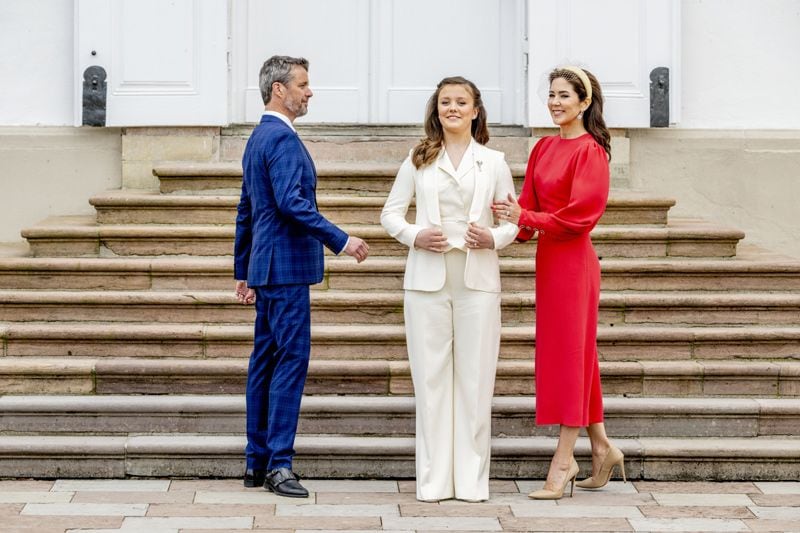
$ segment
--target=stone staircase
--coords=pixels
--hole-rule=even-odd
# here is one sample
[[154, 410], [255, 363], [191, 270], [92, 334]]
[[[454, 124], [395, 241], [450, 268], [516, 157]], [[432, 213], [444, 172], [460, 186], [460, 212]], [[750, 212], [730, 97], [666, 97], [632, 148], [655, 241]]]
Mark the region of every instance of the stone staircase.
[[[237, 305], [232, 293], [232, 226], [241, 180], [240, 156], [250, 128], [242, 126], [223, 131], [218, 163], [164, 162], [155, 166], [160, 191], [113, 191], [90, 198], [97, 217], [55, 217], [24, 231], [30, 254], [0, 258], [0, 477], [239, 476], [243, 467], [245, 375], [252, 339], [253, 309]], [[704, 221], [667, 217], [675, 201], [615, 187], [607, 212], [593, 234], [603, 271], [598, 338], [609, 432], [627, 455], [628, 477], [659, 479], [797, 479], [800, 468], [800, 262], [749, 247], [736, 251], [743, 233]], [[400, 162], [420, 134], [415, 128], [346, 128], [305, 126], [301, 134], [319, 165], [319, 208], [330, 219], [369, 241], [372, 256], [362, 265], [347, 257], [328, 257], [325, 278], [312, 292], [312, 357], [297, 445], [297, 468], [308, 476], [355, 477], [413, 476], [413, 398], [402, 323], [402, 281], [405, 250], [386, 235], [378, 224], [379, 212]], [[545, 473], [554, 445], [554, 427], [534, 427], [534, 243], [503, 249], [503, 331], [494, 410], [493, 476], [538, 477]], [[519, 186], [531, 140], [519, 128], [494, 128], [492, 145], [505, 151]], [[588, 445], [583, 439], [578, 448], [581, 462], [588, 465]]]

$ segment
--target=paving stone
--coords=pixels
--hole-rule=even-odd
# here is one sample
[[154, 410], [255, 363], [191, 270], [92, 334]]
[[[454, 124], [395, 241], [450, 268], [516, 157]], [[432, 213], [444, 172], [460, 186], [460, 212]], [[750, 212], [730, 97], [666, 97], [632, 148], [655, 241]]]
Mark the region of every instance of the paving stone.
[[[491, 479], [489, 482], [489, 490], [490, 494], [499, 493], [515, 493], [520, 491], [515, 481], [509, 480], [505, 480]], [[401, 492], [416, 493], [416, 482], [412, 480], [402, 480], [397, 482], [399, 487], [399, 491]]]
[[250, 492], [264, 490], [260, 488], [250, 488], [244, 487], [241, 479], [201, 479], [197, 480], [173, 480], [170, 482], [169, 491], [189, 491], [193, 492], [200, 491], [225, 492]]
[[294, 505], [310, 505], [316, 502], [316, 493], [310, 492], [308, 498], [298, 498], [290, 500], [287, 498], [265, 490], [260, 489], [256, 491], [228, 493], [224, 492], [202, 491], [196, 492], [194, 502], [198, 504], [264, 504], [289, 504], [288, 500]]
[[68, 503], [64, 504], [56, 503], [32, 503], [26, 505], [21, 512], [21, 515], [54, 516], [145, 516], [147, 509], [147, 504], [102, 504], [80, 503]]
[[3, 533], [7, 533], [11, 531], [24, 531], [28, 533], [40, 530], [44, 531], [53, 530], [61, 531], [73, 529], [83, 531], [87, 529], [112, 529], [116, 532], [123, 522], [123, 516], [28, 516], [20, 515], [3, 517]]
[[507, 505], [492, 505], [483, 503], [479, 504], [453, 505], [442, 505], [435, 503], [419, 503], [417, 504], [408, 504], [400, 505], [400, 515], [404, 517], [490, 517], [511, 516], [511, 508]]
[[602, 506], [594, 505], [572, 506], [566, 506], [558, 505], [555, 507], [546, 508], [526, 505], [515, 505], [511, 504], [511, 509], [515, 517], [569, 518], [643, 518], [644, 516], [640, 510], [634, 506]]
[[355, 493], [359, 492], [388, 493], [398, 493], [398, 482], [391, 480], [332, 480], [304, 479], [301, 483], [311, 492], [325, 492], [329, 493], [336, 492]]
[[251, 516], [237, 517], [190, 517], [177, 516], [173, 517], [127, 517], [123, 520], [122, 529], [125, 530], [146, 532], [168, 530], [182, 530], [188, 528], [214, 530], [248, 529], [252, 527], [254, 520]]
[[24, 506], [24, 503], [7, 503], [3, 504], [0, 504], [0, 519], [5, 516], [10, 515], [18, 515]]
[[[405, 529], [401, 530], [397, 529], [374, 529], [370, 530], [358, 529], [353, 529], [349, 531], [340, 531], [337, 533], [416, 533], [409, 529]], [[296, 533], [320, 533], [320, 529], [298, 529], [293, 532]], [[189, 533], [187, 532], [181, 532], [184, 533]]]
[[139, 480], [117, 479], [110, 480], [96, 479], [91, 480], [57, 480], [51, 489], [55, 492], [64, 491], [80, 491], [85, 492], [89, 491], [112, 492], [136, 492], [155, 491], [160, 492], [169, 490], [170, 480]]
[[758, 506], [764, 507], [785, 506], [800, 507], [800, 494], [749, 494], [750, 499]]
[[274, 516], [275, 504], [261, 504], [257, 505], [239, 504], [185, 504], [159, 503], [149, 505], [146, 516], [153, 517], [184, 516], [214, 516], [218, 517], [231, 516]]
[[[412, 530], [386, 530], [383, 529], [379, 530], [341, 530], [337, 533], [416, 533]], [[320, 533], [321, 530], [315, 529], [299, 529], [294, 531], [294, 533]], [[184, 533], [190, 533], [188, 532], [181, 532]]]
[[600, 492], [584, 491], [578, 491], [577, 489], [572, 498], [566, 497], [558, 501], [559, 505], [572, 506], [572, 505], [581, 506], [589, 505], [602, 506], [635, 506], [639, 507], [649, 505], [658, 505], [653, 495], [648, 493], [628, 494], [604, 494]]
[[[617, 494], [633, 494], [640, 492], [633, 483], [627, 483], [620, 481], [611, 481], [606, 486], [600, 489], [590, 491], [594, 493]], [[531, 492], [542, 488], [544, 481], [542, 480], [525, 480], [516, 482], [520, 493], [527, 494]], [[584, 491], [576, 486], [575, 491]], [[648, 491], [640, 491], [644, 492]]]
[[0, 493], [0, 503], [68, 503], [72, 500], [74, 493], [70, 492], [57, 493], [51, 492], [43, 492], [25, 491], [15, 492], [5, 491]]
[[635, 481], [633, 484], [639, 492], [656, 493], [687, 493], [698, 494], [703, 493], [726, 494], [745, 494], [758, 492], [757, 483], [747, 482], [693, 482], [671, 481]]
[[763, 494], [800, 494], [800, 482], [756, 482], [755, 485]]
[[[31, 528], [22, 526], [24, 527], [20, 527], [4, 528], [4, 533], [64, 533], [64, 529], [60, 526], [52, 527], [39, 527]], [[71, 531], [79, 531], [82, 533], [86, 531], [98, 531], [96, 530], [86, 530], [82, 529], [80, 530], [68, 530]], [[117, 530], [109, 530], [112, 531], [119, 531]]]
[[[304, 529], [328, 531], [355, 530], [380, 530], [382, 526], [381, 517], [284, 517], [255, 517], [254, 524], [254, 529], [291, 529], [295, 530]], [[403, 529], [401, 528], [391, 527], [384, 521], [383, 526], [389, 529]], [[390, 518], [387, 520], [397, 520], [400, 518]]]
[[50, 491], [54, 485], [54, 481], [24, 480], [0, 480], [0, 493], [7, 491], [16, 492], [30, 491], [39, 492], [43, 492]]
[[726, 518], [747, 519], [754, 518], [753, 514], [747, 507], [723, 506], [708, 507], [698, 506], [693, 507], [675, 506], [643, 506], [639, 509], [645, 517], [650, 518]]
[[742, 520], [728, 519], [707, 519], [701, 518], [667, 519], [646, 518], [644, 519], [631, 519], [630, 523], [635, 531], [658, 532], [726, 532], [749, 531], [749, 529]]
[[436, 531], [449, 530], [455, 529], [465, 531], [503, 531], [498, 518], [472, 517], [390, 517], [383, 519], [383, 527], [387, 529], [401, 529]]
[[[181, 529], [179, 533], [218, 533], [219, 530], [207, 529], [199, 529], [185, 528]], [[252, 533], [253, 529], [231, 529], [226, 531], [226, 533]], [[270, 529], [270, 533], [296, 533], [296, 531], [291, 529], [278, 530]], [[314, 530], [318, 533], [319, 533], [319, 530]]]
[[399, 510], [397, 505], [386, 504], [372, 505], [367, 504], [357, 505], [333, 504], [318, 504], [309, 506], [295, 505], [287, 505], [279, 504], [275, 506], [275, 516], [310, 516], [331, 517], [382, 516], [400, 516]]
[[800, 526], [800, 507], [767, 507], [751, 506], [749, 508], [757, 518], [776, 520], [781, 520], [796, 521]]
[[[75, 503], [142, 503], [146, 504], [165, 503], [192, 503], [194, 497], [193, 493], [186, 491], [181, 492], [177, 491], [169, 492], [142, 491], [122, 492], [80, 491], [75, 493], [72, 502]], [[55, 494], [69, 494], [67, 493], [52, 493]]]
[[701, 506], [710, 506], [714, 507], [723, 506], [747, 506], [752, 505], [752, 501], [746, 494], [724, 494], [704, 493], [700, 494], [684, 493], [679, 494], [661, 493], [657, 493], [652, 495], [660, 506], [684, 506], [688, 507]]
[[504, 518], [500, 519], [504, 531], [545, 532], [574, 532], [581, 531], [618, 532], [633, 531], [627, 520], [619, 518], [589, 518], [578, 520], [566, 520], [562, 518], [533, 518], [523, 517], [521, 518]]
[[488, 501], [473, 503], [452, 499], [439, 502], [440, 505], [451, 505], [455, 506], [476, 505], [499, 505], [522, 504], [545, 505], [555, 505], [555, 501], [535, 501], [528, 498], [526, 494], [516, 493], [499, 493], [491, 494]]
[[792, 533], [800, 533], [800, 523], [795, 521], [760, 519], [754, 520], [742, 520], [752, 532], [769, 532]]
[[[137, 530], [127, 528], [115, 529], [82, 529], [70, 529], [65, 532], [68, 533], [133, 533]], [[147, 533], [180, 533], [179, 529], [171, 528], [162, 529], [158, 528]], [[205, 530], [208, 531], [213, 531], [218, 532], [218, 530]], [[239, 530], [242, 531], [253, 531], [251, 530]]]
[[367, 504], [403, 504], [418, 503], [414, 493], [323, 493], [316, 493], [316, 504], [344, 504], [348, 505]]

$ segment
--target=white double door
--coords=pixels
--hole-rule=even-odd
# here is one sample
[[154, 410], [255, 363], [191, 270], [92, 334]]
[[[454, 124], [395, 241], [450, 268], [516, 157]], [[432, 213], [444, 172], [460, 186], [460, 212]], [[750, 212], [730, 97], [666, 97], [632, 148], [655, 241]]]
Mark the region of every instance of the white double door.
[[649, 123], [649, 71], [658, 66], [670, 67], [671, 122], [679, 121], [680, 0], [563, 0], [558, 3], [526, 0], [75, 0], [75, 107], [76, 125], [81, 123], [82, 72], [90, 65], [103, 66], [108, 74], [106, 126], [180, 125], [217, 125], [258, 121], [263, 109], [257, 75], [264, 60], [275, 54], [305, 56], [310, 62], [311, 86], [315, 93], [304, 121], [350, 123], [422, 123], [426, 102], [439, 79], [459, 74], [475, 82], [482, 91], [491, 123], [551, 126], [543, 100], [542, 75], [558, 63], [574, 59], [591, 67], [603, 84], [608, 125], [618, 127], [647, 127]]
[[526, 23], [525, 0], [307, 0], [278, 1], [246, 0], [232, 4], [233, 52], [233, 120], [251, 122], [259, 119], [263, 108], [258, 86], [258, 72], [264, 60], [275, 54], [306, 57], [310, 62], [310, 82], [314, 92], [306, 122], [373, 123], [419, 123], [423, 120], [425, 105], [437, 82], [446, 76], [461, 75], [473, 81], [481, 89], [491, 123], [522, 123], [525, 119], [524, 97], [525, 77], [524, 64], [526, 48], [524, 37]]

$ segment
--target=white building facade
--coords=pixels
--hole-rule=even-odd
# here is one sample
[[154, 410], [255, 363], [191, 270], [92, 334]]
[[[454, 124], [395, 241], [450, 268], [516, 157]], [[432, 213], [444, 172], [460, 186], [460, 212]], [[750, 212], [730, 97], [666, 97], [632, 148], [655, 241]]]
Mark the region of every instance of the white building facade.
[[[593, 70], [604, 86], [607, 121], [628, 151], [619, 156], [629, 164], [631, 185], [678, 199], [677, 213], [703, 216], [743, 228], [751, 239], [800, 257], [800, 244], [793, 242], [800, 220], [792, 201], [800, 190], [800, 100], [792, 96], [800, 83], [800, 70], [792, 66], [800, 49], [800, 0], [567, 0], [557, 3], [534, 0], [150, 0], [6, 0], [0, 4], [0, 142], [2, 202], [0, 241], [19, 241], [19, 230], [49, 215], [91, 212], [85, 199], [101, 190], [146, 184], [125, 180], [123, 138], [130, 127], [214, 127], [257, 121], [263, 107], [257, 85], [258, 68], [269, 55], [284, 54], [308, 57], [314, 98], [306, 121], [363, 124], [420, 124], [425, 103], [438, 79], [461, 74], [481, 86], [491, 122], [541, 128], [551, 125], [541, 98], [543, 75], [557, 63], [573, 62]], [[105, 127], [83, 126], [83, 74], [89, 66], [101, 66], [107, 74]], [[669, 128], [651, 128], [651, 71], [660, 67], [669, 69]]]

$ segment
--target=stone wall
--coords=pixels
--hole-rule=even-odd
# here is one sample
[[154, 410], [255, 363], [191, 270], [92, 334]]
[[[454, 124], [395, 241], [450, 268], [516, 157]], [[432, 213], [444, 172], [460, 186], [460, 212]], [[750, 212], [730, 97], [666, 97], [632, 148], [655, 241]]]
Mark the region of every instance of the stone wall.
[[800, 257], [800, 200], [800, 131], [756, 130], [716, 130], [650, 129], [652, 130], [629, 130], [631, 183], [634, 188], [643, 189], [676, 198], [677, 204], [669, 214], [677, 216], [702, 217], [733, 226], [746, 232], [745, 243], [751, 243], [795, 257]]
[[90, 214], [95, 212], [87, 200], [94, 194], [121, 186], [121, 130], [114, 128], [33, 127], [0, 127], [0, 227], [0, 242], [21, 241], [20, 230], [53, 215], [67, 215]]

